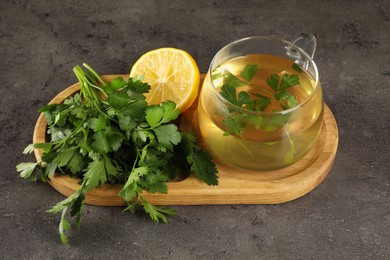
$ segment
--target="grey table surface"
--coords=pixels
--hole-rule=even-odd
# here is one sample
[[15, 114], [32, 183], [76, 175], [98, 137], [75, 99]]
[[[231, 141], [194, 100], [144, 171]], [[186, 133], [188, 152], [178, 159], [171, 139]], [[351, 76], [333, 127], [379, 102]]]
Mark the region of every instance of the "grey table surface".
[[[218, 1], [39, 1], [1, 0], [0, 7], [0, 125], [1, 132], [0, 153], [2, 157], [0, 176], [0, 259], [6, 259], [284, 259], [390, 259], [390, 54], [390, 2], [385, 0], [373, 1]], [[233, 40], [252, 35], [278, 35], [287, 39], [304, 30], [317, 35], [318, 48], [315, 56], [324, 90], [324, 98], [337, 119], [340, 139], [337, 156], [331, 172], [321, 185], [307, 195], [289, 203], [273, 205], [173, 206], [179, 215], [169, 219], [169, 224], [156, 224], [141, 213], [134, 215], [123, 213], [120, 207], [86, 206], [81, 230], [71, 232], [69, 245], [61, 245], [57, 232], [59, 217], [45, 212], [64, 197], [47, 184], [39, 182], [34, 183], [21, 179], [14, 168], [18, 162], [34, 160], [33, 156], [22, 156], [22, 149], [31, 142], [34, 125], [38, 115], [37, 109], [76, 80], [71, 70], [74, 65], [87, 62], [103, 74], [126, 74], [141, 54], [158, 47], [169, 46], [185, 49], [195, 58], [202, 73], [206, 72], [213, 55], [223, 46]]]

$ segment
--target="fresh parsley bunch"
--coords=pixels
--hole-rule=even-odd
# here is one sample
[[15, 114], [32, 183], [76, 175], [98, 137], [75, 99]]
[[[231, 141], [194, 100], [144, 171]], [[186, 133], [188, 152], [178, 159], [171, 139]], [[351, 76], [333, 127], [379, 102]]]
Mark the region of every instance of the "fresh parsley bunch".
[[173, 101], [165, 101], [157, 105], [147, 105], [144, 94], [150, 90], [150, 85], [142, 82], [142, 78], [130, 78], [126, 80], [120, 77], [116, 78], [110, 82], [104, 82], [98, 74], [85, 63], [86, 72], [78, 65], [73, 70], [80, 83], [80, 92], [68, 98], [61, 104], [51, 104], [43, 106], [39, 111], [43, 113], [48, 123], [48, 134], [52, 137], [50, 142], [30, 145], [24, 150], [25, 154], [30, 153], [35, 149], [43, 149], [41, 162], [20, 163], [17, 167], [20, 176], [27, 179], [36, 180], [35, 170], [39, 172], [42, 181], [46, 181], [55, 174], [68, 175], [81, 179], [80, 188], [72, 195], [59, 203], [49, 210], [50, 213], [62, 212], [59, 231], [62, 242], [67, 244], [67, 238], [64, 231], [69, 229], [70, 225], [66, 218], [68, 210], [72, 217], [76, 216], [76, 224], [80, 226], [85, 197], [87, 192], [106, 183], [119, 183], [123, 185], [118, 195], [129, 204], [124, 210], [134, 213], [139, 206], [143, 207], [153, 220], [167, 222], [166, 215], [175, 215], [173, 209], [151, 205], [142, 195], [143, 191], [167, 193], [167, 181], [175, 179], [177, 174], [192, 171], [195, 176], [209, 185], [218, 185], [217, 169], [210, 154], [197, 144], [193, 134], [180, 131], [172, 121], [178, 118], [179, 111]]

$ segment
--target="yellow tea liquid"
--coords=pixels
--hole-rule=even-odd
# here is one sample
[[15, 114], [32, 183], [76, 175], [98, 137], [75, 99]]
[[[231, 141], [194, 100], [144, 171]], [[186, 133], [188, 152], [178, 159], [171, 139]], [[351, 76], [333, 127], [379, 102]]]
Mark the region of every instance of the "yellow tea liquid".
[[[251, 82], [260, 87], [242, 86], [237, 88], [237, 94], [241, 91], [256, 93], [271, 98], [271, 104], [263, 111], [266, 113], [254, 113], [243, 110], [243, 122], [245, 126], [242, 134], [224, 135], [229, 130], [226, 126], [225, 121], [231, 114], [229, 103], [218, 94], [223, 83], [223, 77], [216, 78], [212, 83], [211, 75], [206, 76], [201, 92], [198, 108], [198, 120], [200, 133], [209, 151], [215, 156], [229, 164], [242, 168], [257, 170], [270, 170], [280, 168], [296, 162], [308, 152], [315, 142], [321, 130], [323, 119], [323, 108], [322, 93], [320, 85], [315, 88], [315, 80], [305, 71], [299, 73], [292, 68], [293, 62], [287, 59], [270, 55], [253, 54], [232, 59], [222, 64], [214, 70], [212, 74], [222, 73], [227, 70], [238, 77], [247, 64], [257, 64], [258, 70]], [[272, 111], [284, 111], [279, 102], [269, 93], [274, 91], [265, 83], [269, 77], [276, 73], [281, 79], [283, 74], [295, 74], [299, 76], [300, 85], [288, 89], [296, 98], [298, 102], [297, 106], [287, 111], [278, 113]], [[255, 120], [255, 124], [247, 122], [248, 118]]]

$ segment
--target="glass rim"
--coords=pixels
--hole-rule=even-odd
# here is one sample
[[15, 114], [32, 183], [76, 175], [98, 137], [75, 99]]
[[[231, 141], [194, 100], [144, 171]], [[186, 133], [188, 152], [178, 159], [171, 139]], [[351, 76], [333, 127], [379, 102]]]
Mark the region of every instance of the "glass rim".
[[[301, 48], [294, 44], [277, 36], [251, 36], [236, 40], [227, 44], [218, 51], [214, 56], [210, 64], [208, 72], [208, 77], [210, 77], [211, 84], [214, 92], [221, 101], [226, 104], [238, 110], [243, 112], [248, 113], [255, 115], [283, 115], [291, 113], [297, 110], [307, 103], [312, 97], [319, 84], [319, 76], [317, 66], [313, 59]], [[213, 81], [212, 76], [213, 66], [217, 57], [225, 50], [235, 44], [253, 39], [264, 40], [273, 40], [281, 42], [293, 47], [303, 54], [312, 64], [314, 68], [314, 72], [315, 82], [313, 89], [311, 92], [304, 100], [293, 107], [285, 110], [275, 111], [252, 111], [242, 107], [240, 107], [232, 103], [227, 100], [217, 91]]]

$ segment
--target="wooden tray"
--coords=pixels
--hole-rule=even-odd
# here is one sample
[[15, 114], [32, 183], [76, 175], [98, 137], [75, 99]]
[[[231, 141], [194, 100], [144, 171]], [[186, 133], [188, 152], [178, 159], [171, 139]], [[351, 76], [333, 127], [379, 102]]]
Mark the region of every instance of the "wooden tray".
[[[219, 186], [208, 186], [191, 175], [184, 180], [168, 183], [168, 194], [153, 194], [146, 192], [142, 193], [147, 200], [156, 205], [194, 205], [217, 204], [273, 204], [287, 202], [302, 196], [318, 186], [329, 172], [334, 162], [338, 144], [338, 131], [336, 121], [329, 107], [325, 104], [324, 119], [324, 125], [316, 144], [306, 156], [296, 163], [286, 168], [273, 171], [258, 172], [233, 168], [217, 162], [219, 181]], [[121, 186], [106, 184], [101, 187], [92, 190], [87, 193], [86, 204], [106, 206], [121, 206], [127, 204], [117, 195]], [[65, 196], [69, 196], [77, 190], [79, 179], [74, 179], [67, 176], [53, 176], [49, 181], [50, 185]], [[36, 123], [33, 136], [33, 143], [41, 143], [45, 142], [47, 123], [42, 113]], [[181, 116], [180, 128], [184, 130], [192, 130], [192, 121], [197, 102]], [[57, 95], [50, 103], [60, 103], [66, 98], [79, 90], [79, 84], [74, 84]], [[102, 79], [109, 80], [119, 76], [128, 77], [128, 75], [106, 75]], [[42, 151], [36, 148], [35, 154], [37, 161], [41, 159]]]

